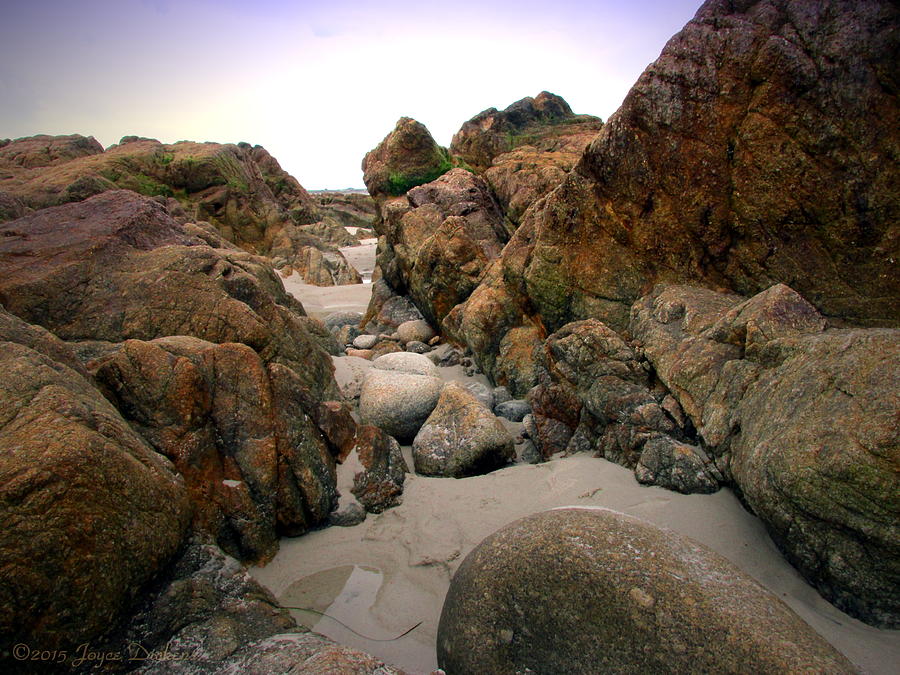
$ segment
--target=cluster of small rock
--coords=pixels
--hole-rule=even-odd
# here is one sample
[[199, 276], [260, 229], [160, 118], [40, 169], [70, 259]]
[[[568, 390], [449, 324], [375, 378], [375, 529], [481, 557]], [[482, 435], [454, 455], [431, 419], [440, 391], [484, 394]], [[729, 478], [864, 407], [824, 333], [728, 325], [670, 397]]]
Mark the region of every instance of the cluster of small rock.
[[352, 338], [345, 351], [348, 358], [371, 361], [370, 366], [354, 370], [349, 366], [350, 375], [344, 379], [338, 370], [338, 381], [348, 399], [358, 400], [360, 420], [381, 430], [400, 442], [411, 444], [415, 472], [430, 476], [463, 477], [491, 471], [515, 460], [515, 442], [523, 442], [523, 437], [515, 439], [497, 417], [504, 417], [513, 422], [520, 422], [531, 410], [525, 401], [513, 400], [505, 387], [491, 388], [477, 381], [466, 384], [442, 381], [438, 366], [461, 365], [467, 373], [475, 374], [473, 361], [451, 345], [442, 344], [428, 323], [422, 318], [401, 321], [393, 332], [376, 335], [358, 332], [361, 315], [343, 311], [326, 317], [324, 322], [341, 343]]

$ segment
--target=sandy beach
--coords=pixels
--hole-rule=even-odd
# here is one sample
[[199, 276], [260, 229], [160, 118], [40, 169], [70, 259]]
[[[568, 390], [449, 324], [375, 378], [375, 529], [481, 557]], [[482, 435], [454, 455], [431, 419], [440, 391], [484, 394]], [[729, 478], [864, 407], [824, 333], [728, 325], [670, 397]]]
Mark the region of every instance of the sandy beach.
[[321, 319], [331, 313], [341, 311], [354, 311], [365, 312], [371, 293], [371, 278], [375, 263], [376, 239], [363, 240], [359, 246], [345, 247], [340, 249], [350, 264], [354, 266], [363, 278], [365, 283], [336, 286], [320, 287], [304, 283], [296, 272], [287, 277], [283, 277], [282, 281], [287, 291], [299, 299], [310, 316]]
[[[746, 510], [729, 489], [710, 495], [686, 495], [638, 484], [631, 471], [602, 459], [579, 455], [535, 465], [516, 464], [487, 475], [459, 480], [408, 475], [402, 504], [353, 527], [331, 527], [282, 541], [280, 552], [267, 567], [251, 569], [251, 573], [286, 605], [311, 608], [339, 620], [294, 610], [297, 621], [342, 643], [363, 649], [412, 673], [427, 673], [436, 668], [435, 639], [441, 608], [451, 577], [468, 552], [484, 538], [509, 522], [536, 512], [567, 505], [608, 507], [683, 533], [723, 555], [778, 596], [865, 673], [880, 675], [896, 674], [900, 656], [900, 631], [879, 630], [863, 624], [836, 609], [817, 594], [780, 555], [759, 520]], [[289, 278], [284, 283], [314, 317], [345, 309], [364, 311], [371, 286], [320, 288], [296, 283]], [[463, 378], [459, 370], [442, 369], [447, 380]], [[340, 482], [345, 484], [353, 465], [343, 465]], [[420, 626], [399, 640], [391, 640], [419, 622]]]

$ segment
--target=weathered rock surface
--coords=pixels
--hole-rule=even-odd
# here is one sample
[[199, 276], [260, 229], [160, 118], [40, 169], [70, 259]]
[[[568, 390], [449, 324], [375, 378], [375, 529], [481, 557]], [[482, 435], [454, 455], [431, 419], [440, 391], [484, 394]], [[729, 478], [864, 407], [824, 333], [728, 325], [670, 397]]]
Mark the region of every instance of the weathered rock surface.
[[[855, 668], [777, 598], [721, 556], [691, 540], [632, 517], [604, 509], [559, 509], [523, 518], [491, 535], [470, 553], [455, 574], [445, 600], [437, 635], [438, 664], [448, 673], [567, 672], [647, 673], [652, 672], [747, 672], [779, 674], [789, 672], [853, 673]], [[710, 650], [707, 636], [718, 635], [724, 646]]]
[[747, 503], [762, 520], [785, 555], [823, 595], [841, 609], [872, 624], [900, 628], [900, 468], [900, 429], [897, 424], [898, 396], [900, 389], [900, 330], [832, 331], [804, 338], [784, 338], [771, 347], [768, 355], [779, 364], [762, 372], [742, 397], [733, 419], [741, 429], [730, 445], [732, 476]]
[[376, 426], [402, 442], [409, 442], [414, 438], [422, 425], [431, 413], [438, 401], [443, 383], [438, 377], [394, 371], [382, 370], [373, 368], [368, 372], [362, 385], [359, 402], [359, 412], [362, 422]]
[[330, 286], [357, 284], [362, 283], [362, 278], [339, 251], [322, 250], [315, 246], [301, 246], [294, 250], [286, 260], [285, 266], [281, 268], [282, 273], [296, 272], [305, 282], [312, 285], [325, 287]]
[[103, 146], [92, 137], [87, 137], [77, 134], [63, 136], [39, 135], [13, 140], [0, 144], [0, 167], [5, 171], [10, 171], [18, 168], [27, 169], [57, 165], [71, 160], [103, 153]]
[[776, 286], [748, 300], [703, 289], [671, 286], [659, 287], [633, 307], [631, 329], [662, 383], [670, 390], [697, 429], [699, 439], [725, 477], [731, 479], [787, 557], [824, 596], [845, 611], [875, 625], [896, 626], [900, 619], [898, 517], [896, 494], [900, 480], [900, 442], [896, 422], [900, 331], [889, 329], [824, 330], [824, 321], [804, 299], [785, 286]]
[[375, 149], [367, 153], [362, 163], [363, 178], [370, 195], [377, 201], [403, 194], [413, 187], [432, 181], [450, 169], [452, 165], [447, 150], [437, 144], [425, 126], [410, 118], [402, 117], [397, 123], [395, 127]]
[[386, 282], [396, 291], [408, 294], [427, 320], [436, 326], [452, 308], [467, 297], [477, 285], [487, 265], [499, 255], [507, 236], [503, 226], [503, 216], [484, 180], [463, 169], [452, 169], [436, 180], [410, 190], [404, 199], [395, 199], [382, 207], [382, 220], [375, 228], [381, 237], [377, 257], [377, 263]]
[[364, 471], [357, 473], [354, 477], [352, 493], [368, 512], [380, 513], [386, 509], [398, 505], [401, 501], [405, 477], [408, 469], [397, 441], [379, 428], [365, 425], [359, 427], [356, 436], [355, 448]]
[[375, 334], [395, 331], [402, 324], [408, 321], [423, 320], [423, 315], [419, 310], [407, 297], [398, 295], [390, 285], [383, 278], [372, 282], [372, 295], [366, 312], [361, 323], [365, 332]]
[[299, 302], [285, 292], [278, 278], [264, 260], [241, 251], [209, 248], [203, 240], [189, 235], [157, 202], [128, 191], [110, 191], [82, 202], [42, 210], [0, 226], [0, 300], [10, 312], [48, 329], [65, 340], [100, 340], [117, 343], [130, 338], [145, 340], [171, 335], [188, 335], [215, 343], [238, 342], [251, 346], [266, 363], [277, 362], [294, 368], [317, 398], [337, 398], [330, 359], [302, 323], [305, 313]]
[[4, 190], [19, 197], [29, 207], [39, 209], [72, 201], [79, 201], [108, 190], [124, 188], [149, 196], [175, 199], [184, 210], [185, 219], [211, 222], [225, 238], [254, 253], [268, 253], [274, 238], [288, 225], [316, 222], [319, 218], [312, 198], [295, 179], [281, 169], [276, 160], [261, 146], [184, 142], [166, 145], [152, 139], [126, 137], [118, 144], [105, 151], [91, 138], [38, 136], [14, 141], [0, 149], [0, 170], [5, 177]]
[[491, 167], [494, 158], [525, 145], [544, 151], [551, 151], [572, 142], [568, 138], [578, 132], [596, 134], [602, 124], [599, 118], [587, 115], [575, 115], [566, 101], [558, 96], [545, 91], [534, 97], [526, 97], [512, 104], [502, 111], [492, 108], [485, 110], [463, 124], [460, 130], [453, 137], [450, 148], [452, 154], [461, 158], [474, 169], [483, 171]]
[[[149, 342], [130, 340], [113, 356], [96, 364], [96, 377], [135, 429], [160, 453], [171, 459], [185, 480], [193, 505], [195, 531], [209, 533], [222, 549], [246, 561], [268, 560], [277, 550], [279, 535], [297, 535], [326, 520], [337, 500], [334, 460], [325, 439], [301, 402], [310, 396], [296, 372], [275, 362], [267, 366], [250, 346], [235, 343], [213, 344], [190, 336], [163, 337]], [[347, 415], [343, 426], [355, 426]], [[334, 431], [337, 425], [322, 425]]]
[[470, 392], [462, 385], [451, 382], [444, 386], [436, 406], [415, 436], [412, 449], [416, 472], [423, 475], [459, 478], [486, 473], [503, 466], [516, 458], [513, 440], [500, 421]]
[[481, 113], [464, 124], [451, 143], [451, 153], [482, 174], [499, 200], [505, 212], [508, 236], [514, 232], [527, 208], [562, 182], [563, 178], [578, 162], [584, 150], [602, 127], [601, 119], [588, 115], [575, 115], [563, 99], [546, 91], [533, 98], [527, 97], [500, 111], [492, 108]]
[[599, 321], [587, 320], [568, 324], [547, 338], [538, 365], [541, 383], [529, 392], [535, 428], [533, 439], [545, 459], [558, 452], [590, 452], [634, 469], [639, 480], [687, 493], [716, 491], [724, 478], [701, 448], [694, 446], [693, 428], [664, 388], [654, 387], [648, 370], [633, 349], [615, 332]]
[[423, 320], [415, 320], [402, 323], [397, 328], [397, 336], [402, 343], [418, 342], [427, 343], [435, 336], [435, 332], [429, 324]]
[[430, 376], [431, 377], [438, 377], [438, 372], [437, 368], [433, 362], [425, 356], [411, 353], [400, 352], [389, 354], [373, 359], [372, 367], [381, 370]]
[[455, 309], [444, 328], [475, 351], [484, 371], [499, 382], [498, 353], [503, 336], [522, 326], [538, 324], [546, 336], [573, 320], [597, 318], [619, 332], [628, 326], [628, 308], [657, 282], [695, 284], [753, 295], [779, 282], [790, 285], [827, 317], [867, 325], [897, 326], [900, 321], [900, 277], [895, 270], [899, 254], [896, 228], [900, 174], [896, 161], [898, 101], [894, 78], [899, 8], [887, 0], [859, 3], [830, 0], [811, 9], [805, 1], [774, 3], [763, 0], [743, 3], [708, 2], [648, 68], [561, 185], [527, 211], [504, 252], [496, 275], [489, 274], [463, 307]]
[[0, 660], [14, 667], [8, 650], [19, 641], [43, 649], [72, 649], [104, 631], [121, 616], [142, 588], [173, 556], [185, 535], [190, 516], [183, 480], [175, 473], [170, 462], [156, 453], [130, 426], [84, 375], [82, 368], [66, 366], [74, 359], [62, 344], [36, 327], [27, 326], [0, 312], [0, 412], [0, 508], [4, 525], [0, 533]]

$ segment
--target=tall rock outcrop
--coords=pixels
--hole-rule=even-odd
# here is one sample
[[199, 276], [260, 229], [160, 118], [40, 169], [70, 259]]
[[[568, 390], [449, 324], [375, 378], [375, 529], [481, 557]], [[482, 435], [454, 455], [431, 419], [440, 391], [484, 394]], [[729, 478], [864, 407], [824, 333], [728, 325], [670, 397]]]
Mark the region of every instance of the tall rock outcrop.
[[[576, 163], [585, 147], [602, 126], [600, 118], [573, 114], [565, 100], [544, 91], [535, 98], [524, 98], [501, 111], [491, 108], [468, 120], [454, 137], [450, 152], [452, 163], [421, 124], [403, 117], [393, 132], [363, 160], [367, 186], [380, 208], [375, 228], [380, 237], [377, 263], [382, 276], [394, 294], [408, 295], [423, 314], [436, 328], [455, 305], [464, 301], [483, 279], [488, 269], [519, 224], [522, 214], [529, 206], [559, 184]], [[394, 176], [397, 189], [389, 189], [386, 176]], [[379, 298], [374, 298], [369, 314], [377, 314]]]
[[[707, 2], [646, 71], [561, 185], [524, 215], [502, 258], [503, 284], [476, 291], [450, 327], [457, 338], [468, 343], [480, 334], [503, 334], [538, 319], [548, 334], [573, 320], [596, 318], [619, 330], [627, 327], [629, 306], [658, 282], [691, 282], [751, 295], [779, 282], [789, 284], [831, 319], [866, 325], [900, 324], [897, 221], [900, 207], [897, 124], [900, 107], [897, 83], [900, 10], [889, 1], [760, 2]], [[499, 303], [518, 307], [501, 321], [477, 309], [487, 295], [508, 297]]]

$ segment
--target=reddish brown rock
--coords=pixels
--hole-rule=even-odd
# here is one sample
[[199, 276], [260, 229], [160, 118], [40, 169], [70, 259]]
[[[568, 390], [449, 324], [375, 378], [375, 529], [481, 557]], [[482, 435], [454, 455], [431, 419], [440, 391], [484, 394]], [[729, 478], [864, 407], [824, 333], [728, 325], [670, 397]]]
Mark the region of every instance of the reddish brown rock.
[[563, 99], [546, 91], [533, 98], [527, 97], [511, 105], [503, 111], [486, 110], [465, 123], [453, 139], [450, 150], [454, 156], [483, 175], [505, 211], [508, 234], [512, 234], [529, 206], [557, 186], [577, 163], [586, 147], [602, 127], [601, 119], [588, 115], [575, 115]]
[[476, 286], [489, 262], [499, 255], [505, 239], [501, 213], [485, 181], [462, 169], [453, 169], [434, 181], [411, 189], [405, 201], [395, 200], [382, 208], [382, 222], [375, 228], [384, 240], [379, 248], [377, 260], [385, 281], [395, 289], [404, 289], [429, 322], [436, 326], [452, 308], [467, 297]]
[[46, 209], [0, 226], [0, 300], [11, 313], [48, 328], [63, 339], [118, 342], [131, 338], [147, 340], [169, 335], [189, 335], [212, 342], [240, 342], [253, 348], [266, 363], [277, 361], [297, 369], [309, 389], [328, 399], [338, 399], [329, 358], [302, 324], [303, 307], [286, 292], [272, 269], [261, 259], [241, 251], [212, 249], [199, 239], [190, 236], [154, 201], [126, 191], [111, 191], [82, 202]]
[[364, 470], [354, 476], [352, 493], [368, 512], [378, 513], [401, 503], [407, 465], [396, 440], [377, 427], [368, 425], [360, 425], [356, 434], [355, 447]]
[[530, 146], [541, 151], [581, 151], [586, 140], [573, 140], [572, 136], [596, 134], [602, 124], [601, 119], [587, 115], [575, 115], [566, 101], [556, 95], [544, 91], [534, 98], [526, 97], [512, 104], [502, 111], [491, 108], [480, 113], [465, 123], [453, 137], [450, 148], [451, 153], [478, 171], [486, 171], [497, 156], [510, 152], [521, 146]]
[[0, 518], [4, 524], [0, 531], [0, 662], [15, 644], [24, 643], [41, 650], [72, 650], [113, 626], [143, 588], [174, 556], [186, 533], [190, 515], [184, 484], [169, 461], [157, 454], [82, 374], [47, 355], [60, 353], [60, 345], [39, 331], [5, 319], [0, 330], [0, 448]]
[[29, 169], [56, 165], [80, 158], [101, 154], [104, 150], [98, 141], [92, 137], [85, 137], [78, 134], [64, 136], [40, 135], [12, 140], [0, 145], [0, 170], [7, 171], [18, 169]]
[[334, 463], [323, 439], [302, 406], [304, 388], [298, 376], [289, 369], [273, 363], [268, 369], [251, 347], [234, 343], [217, 345], [188, 336], [160, 338], [151, 342], [128, 340], [115, 355], [96, 364], [96, 377], [132, 425], [159, 452], [169, 458], [184, 477], [194, 506], [194, 529], [211, 534], [223, 549], [247, 561], [265, 560], [276, 551], [278, 534], [299, 534], [325, 519], [336, 501]]

